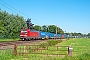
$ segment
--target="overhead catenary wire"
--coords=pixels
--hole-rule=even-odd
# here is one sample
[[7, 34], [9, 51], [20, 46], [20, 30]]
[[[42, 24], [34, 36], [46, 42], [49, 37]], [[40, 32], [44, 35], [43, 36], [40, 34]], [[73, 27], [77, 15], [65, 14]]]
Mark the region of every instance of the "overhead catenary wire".
[[15, 11], [8, 7], [2, 3], [0, 1], [0, 5], [1, 4], [5, 7], [16, 13]]
[[30, 17], [28, 16], [15, 8], [10, 5], [2, 0], [1, 1], [10, 7], [22, 14], [27, 17]]
[[[9, 9], [15, 13], [19, 12], [17, 13], [19, 13], [27, 17], [28, 18], [32, 19], [35, 23], [35, 24], [39, 25], [37, 24], [42, 25], [38, 22], [40, 21], [34, 20], [36, 19], [31, 18], [25, 14], [13, 7], [7, 3], [2, 0], [0, 0], [1, 2], [0, 3], [5, 7]], [[12, 8], [12, 9], [11, 10], [11, 8]], [[16, 12], [16, 11], [17, 11], [18, 12]], [[39, 23], [36, 23], [37, 22]]]

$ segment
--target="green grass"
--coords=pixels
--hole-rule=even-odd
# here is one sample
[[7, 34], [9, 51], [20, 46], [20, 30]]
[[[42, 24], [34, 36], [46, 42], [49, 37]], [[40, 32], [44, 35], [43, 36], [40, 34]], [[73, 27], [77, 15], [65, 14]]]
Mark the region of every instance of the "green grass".
[[15, 57], [13, 53], [13, 50], [8, 49], [6, 50], [0, 50], [0, 60], [8, 60], [14, 57]]
[[[60, 56], [61, 57], [55, 56], [51, 56], [43, 55], [35, 54], [31, 54], [25, 55], [25, 53], [22, 57], [22, 55], [14, 56], [13, 49], [12, 51], [8, 50], [3, 50], [1, 51], [0, 49], [0, 60], [90, 60], [90, 39], [88, 38], [83, 39], [85, 38], [79, 38], [75, 39], [72, 39], [65, 41], [53, 46], [49, 46], [49, 50], [48, 51], [42, 51], [45, 53], [52, 53], [50, 50], [53, 50], [57, 48], [54, 46], [72, 46], [73, 47], [73, 51], [72, 56], [64, 56], [66, 57]], [[55, 53], [59, 53], [57, 52], [52, 52]], [[64, 49], [66, 48], [61, 48]]]
[[20, 38], [16, 38], [18, 39], [0, 39], [0, 42], [5, 42], [16, 41], [20, 40]]
[[86, 39], [82, 38], [84, 39], [80, 38], [82, 39], [74, 39], [68, 40], [59, 44], [56, 45], [65, 46], [72, 46], [73, 48], [73, 56], [76, 55], [80, 54], [87, 53], [90, 51], [90, 39]]

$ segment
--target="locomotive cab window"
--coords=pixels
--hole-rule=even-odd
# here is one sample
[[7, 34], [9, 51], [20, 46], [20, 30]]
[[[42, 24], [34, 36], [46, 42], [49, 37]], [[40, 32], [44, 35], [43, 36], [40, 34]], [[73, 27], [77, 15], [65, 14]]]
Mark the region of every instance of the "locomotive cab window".
[[26, 34], [27, 34], [27, 31], [21, 31], [21, 33]]

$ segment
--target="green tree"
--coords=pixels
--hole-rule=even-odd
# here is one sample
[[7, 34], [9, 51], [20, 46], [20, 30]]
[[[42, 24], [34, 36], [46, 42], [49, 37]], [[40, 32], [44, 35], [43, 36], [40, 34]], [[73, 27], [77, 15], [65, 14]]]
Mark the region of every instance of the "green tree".
[[57, 33], [60, 34], [64, 34], [64, 32], [61, 28], [57, 27]]
[[48, 27], [45, 25], [44, 24], [41, 28], [43, 32], [48, 32]]
[[56, 33], [56, 26], [54, 25], [49, 25], [48, 28], [49, 30], [48, 31], [52, 33]]
[[3, 38], [17, 38], [15, 37], [19, 36], [20, 31], [22, 28], [26, 28], [26, 24], [25, 19], [21, 16], [17, 15], [19, 14], [16, 15], [10, 14], [5, 11], [1, 11], [0, 9], [0, 33], [2, 34]]
[[41, 28], [41, 26], [37, 25], [36, 26], [35, 24], [34, 29], [38, 31], [42, 31]]
[[90, 36], [90, 33], [88, 33], [87, 36]]
[[60, 28], [54, 25], [50, 25], [48, 26], [49, 32], [51, 32], [59, 34], [64, 34], [64, 31]]

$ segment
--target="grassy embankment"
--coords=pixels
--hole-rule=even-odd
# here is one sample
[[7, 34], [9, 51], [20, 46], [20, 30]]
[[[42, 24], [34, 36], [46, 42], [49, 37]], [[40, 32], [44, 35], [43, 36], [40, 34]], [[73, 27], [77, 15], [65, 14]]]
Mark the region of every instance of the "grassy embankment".
[[[10, 50], [3, 51], [5, 50], [1, 51], [0, 52], [0, 60], [90, 60], [90, 39], [86, 38], [87, 39], [81, 38], [79, 39], [71, 39], [58, 44], [55, 46], [72, 46], [73, 48], [73, 52], [72, 56], [68, 56], [62, 57], [63, 56], [60, 57], [56, 56], [52, 56], [38, 55], [39, 54], [35, 55], [37, 54], [32, 54], [31, 56], [31, 54], [27, 56], [28, 55], [18, 56], [14, 56], [13, 52], [12, 54]], [[49, 46], [50, 49], [55, 49], [54, 46]], [[43, 51], [47, 53], [52, 52], [49, 50], [47, 51]], [[3, 52], [4, 52], [4, 53], [3, 54]]]
[[0, 42], [5, 42], [16, 41], [21, 40], [18, 38], [16, 39], [0, 39]]

